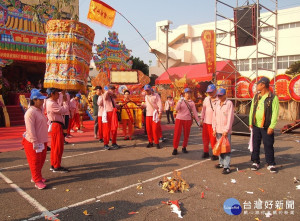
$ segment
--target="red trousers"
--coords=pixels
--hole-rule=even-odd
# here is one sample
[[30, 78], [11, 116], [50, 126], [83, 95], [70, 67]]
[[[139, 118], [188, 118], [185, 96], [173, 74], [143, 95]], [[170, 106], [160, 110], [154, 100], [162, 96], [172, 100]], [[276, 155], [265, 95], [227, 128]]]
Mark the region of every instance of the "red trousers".
[[72, 119], [71, 129], [75, 130], [74, 129], [75, 125], [78, 129], [79, 131], [80, 127], [80, 117], [79, 113], [75, 113]]
[[175, 123], [174, 136], [173, 141], [173, 145], [174, 149], [176, 149], [178, 148], [181, 135], [182, 127], [183, 129], [184, 138], [182, 146], [185, 148], [187, 147], [190, 131], [193, 121], [191, 120], [184, 120], [176, 119]]
[[117, 132], [116, 130], [111, 130], [112, 114], [114, 113], [111, 111], [112, 112], [107, 112], [107, 123], [102, 123], [103, 127], [103, 133], [104, 145], [108, 145], [109, 143], [110, 137], [110, 133], [112, 136], [112, 144], [116, 144]]
[[47, 148], [47, 143], [43, 144], [45, 145], [45, 149], [42, 152], [38, 153], [33, 149], [33, 144], [28, 141], [24, 138], [23, 139], [23, 144], [25, 152], [29, 166], [31, 173], [32, 179], [34, 182], [38, 182], [42, 180], [43, 177], [42, 176], [41, 172], [46, 158]]
[[162, 135], [162, 130], [161, 123], [159, 121], [158, 130], [159, 134], [159, 138], [160, 138], [164, 137]]
[[52, 123], [51, 142], [51, 152], [50, 156], [51, 166], [55, 167], [53, 168], [57, 168], [61, 167], [61, 161], [64, 149], [64, 139], [62, 125], [54, 122], [55, 123]]
[[75, 117], [71, 118], [71, 115], [69, 121], [69, 122], [67, 130], [67, 135], [70, 135], [70, 131], [72, 127], [73, 122], [73, 118]]
[[103, 139], [103, 129], [102, 116], [98, 116], [98, 132], [99, 136], [98, 134], [99, 138], [99, 139]]
[[129, 120], [131, 119], [122, 119], [122, 123], [123, 135], [125, 138], [127, 135], [127, 125], [128, 127], [128, 133], [130, 138], [132, 137], [133, 131], [133, 123]]
[[157, 123], [154, 122], [152, 116], [146, 116], [146, 127], [148, 138], [149, 143], [153, 143], [153, 139], [155, 144], [159, 144], [159, 139], [162, 133], [161, 132], [161, 128], [160, 121]]
[[203, 146], [203, 148], [204, 152], [208, 153], [209, 151], [209, 142], [210, 142], [212, 149], [213, 149], [216, 143], [216, 137], [213, 136], [213, 132], [212, 125], [210, 124], [203, 123], [202, 137], [203, 143], [204, 148]]

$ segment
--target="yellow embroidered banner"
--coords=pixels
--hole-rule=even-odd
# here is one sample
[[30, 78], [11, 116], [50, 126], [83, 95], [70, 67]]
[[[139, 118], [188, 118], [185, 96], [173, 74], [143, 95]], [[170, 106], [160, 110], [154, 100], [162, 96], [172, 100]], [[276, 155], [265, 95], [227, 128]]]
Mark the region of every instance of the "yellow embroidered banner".
[[215, 32], [212, 30], [204, 30], [202, 33], [201, 39], [202, 39], [203, 46], [205, 53], [207, 69], [208, 74], [209, 73], [214, 73], [216, 70], [216, 45]]
[[93, 21], [98, 22], [110, 28], [112, 27], [114, 22], [116, 11], [110, 6], [103, 2], [99, 0], [91, 0], [88, 14], [87, 18]]

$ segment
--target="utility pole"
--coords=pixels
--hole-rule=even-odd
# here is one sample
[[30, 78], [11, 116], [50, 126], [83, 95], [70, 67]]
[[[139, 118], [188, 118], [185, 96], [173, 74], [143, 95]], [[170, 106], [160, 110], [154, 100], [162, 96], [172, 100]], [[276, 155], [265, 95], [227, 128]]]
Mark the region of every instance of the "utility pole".
[[168, 44], [169, 40], [168, 39], [169, 27], [171, 23], [172, 25], [172, 21], [166, 20], [161, 22], [162, 24], [162, 26], [160, 26], [161, 31], [165, 33], [166, 35], [166, 69], [168, 69], [168, 57], [169, 59]]

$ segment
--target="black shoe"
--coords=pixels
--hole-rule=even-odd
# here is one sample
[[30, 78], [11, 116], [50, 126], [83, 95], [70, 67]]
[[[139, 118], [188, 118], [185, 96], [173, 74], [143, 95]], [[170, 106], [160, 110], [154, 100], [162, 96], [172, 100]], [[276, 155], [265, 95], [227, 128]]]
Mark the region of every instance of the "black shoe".
[[232, 171], [228, 168], [224, 168], [222, 172], [222, 174], [228, 174]]
[[177, 155], [177, 149], [173, 149], [172, 155]]
[[188, 152], [185, 147], [183, 148], [182, 149], [183, 154], [184, 153], [188, 153]]
[[217, 164], [216, 163], [215, 168], [219, 168], [217, 169], [222, 168], [223, 168], [223, 165], [221, 164]]
[[170, 122], [167, 122], [167, 124], [170, 124]]
[[48, 145], [47, 147], [47, 151], [51, 151], [51, 149]]
[[161, 147], [160, 144], [156, 144], [156, 148], [159, 149], [163, 148]]
[[99, 142], [102, 143], [105, 141], [103, 139], [99, 139]]
[[149, 144], [145, 147], [148, 148], [153, 147], [153, 143], [147, 143]]
[[120, 148], [120, 146], [115, 143], [116, 144], [112, 144], [112, 149], [115, 150]]
[[53, 171], [51, 172], [58, 172], [63, 173], [67, 173], [70, 171], [68, 169], [63, 167], [58, 167], [60, 168], [53, 168]]
[[203, 159], [208, 158], [209, 158], [209, 153], [205, 152], [204, 152], [202, 156], [202, 158], [205, 158]]
[[106, 150], [110, 150], [110, 149], [109, 145], [104, 145], [104, 149]]
[[214, 161], [219, 160], [219, 157], [215, 155], [212, 155], [211, 160]]
[[52, 165], [50, 168], [50, 171], [53, 171], [54, 169], [54, 167]]
[[65, 146], [66, 144], [70, 144], [68, 143], [70, 142], [64, 141]]

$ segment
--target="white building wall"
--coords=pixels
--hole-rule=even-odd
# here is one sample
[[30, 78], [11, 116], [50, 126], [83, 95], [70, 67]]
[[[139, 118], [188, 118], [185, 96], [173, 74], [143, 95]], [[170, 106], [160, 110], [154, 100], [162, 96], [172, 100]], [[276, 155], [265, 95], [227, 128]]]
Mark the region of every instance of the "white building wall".
[[[171, 30], [169, 34], [169, 67], [171, 67], [196, 64], [205, 62], [205, 57], [201, 39], [201, 35], [203, 31], [208, 29], [215, 30], [215, 22], [192, 25], [182, 25], [177, 28]], [[287, 67], [295, 61], [300, 59], [300, 7], [295, 7], [278, 11], [278, 25], [279, 29], [278, 34], [278, 52], [277, 50], [278, 61], [282, 64], [279, 68], [277, 74], [281, 74], [285, 73]], [[239, 47], [237, 51], [224, 46], [217, 46], [217, 54], [221, 57], [228, 58], [235, 60], [237, 55], [238, 60], [244, 59], [248, 61], [249, 70], [243, 72], [243, 66], [240, 70], [240, 73], [251, 78], [256, 77], [255, 69], [252, 70], [252, 62], [255, 62], [256, 54], [256, 46]], [[156, 23], [157, 29], [156, 40], [150, 41], [150, 45], [158, 55], [161, 61], [165, 64], [166, 60], [166, 34], [160, 30], [159, 22]], [[261, 40], [258, 45], [259, 51], [269, 54], [274, 53], [274, 47], [269, 43], [262, 39]], [[217, 27], [227, 31], [231, 30], [233, 33], [234, 29], [232, 22], [227, 20], [219, 21], [218, 20]], [[261, 28], [261, 35], [264, 37], [274, 41], [275, 31], [270, 28]], [[158, 61], [157, 65], [150, 67], [150, 75], [153, 74], [160, 75], [165, 71]], [[235, 47], [235, 36], [227, 34], [222, 43]], [[261, 13], [261, 17], [267, 19], [267, 22], [272, 25], [275, 24], [275, 16], [270, 16], [270, 12], [266, 13]], [[257, 75], [265, 75], [271, 78], [273, 77], [274, 73], [260, 70]], [[267, 56], [259, 54], [258, 57], [263, 58]], [[217, 42], [220, 42], [222, 38], [217, 38]], [[275, 70], [275, 62], [273, 62], [273, 67]], [[177, 40], [175, 43], [173, 39]]]

